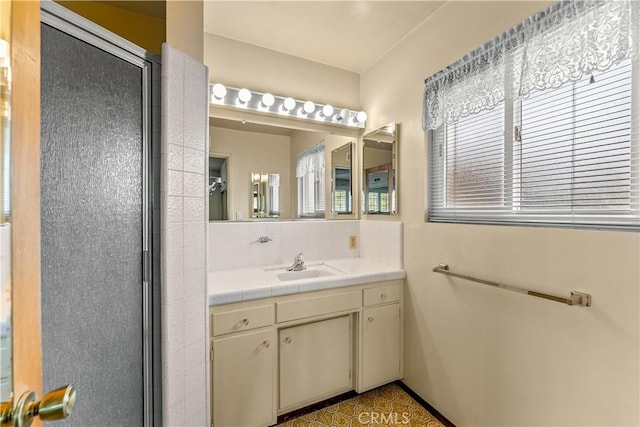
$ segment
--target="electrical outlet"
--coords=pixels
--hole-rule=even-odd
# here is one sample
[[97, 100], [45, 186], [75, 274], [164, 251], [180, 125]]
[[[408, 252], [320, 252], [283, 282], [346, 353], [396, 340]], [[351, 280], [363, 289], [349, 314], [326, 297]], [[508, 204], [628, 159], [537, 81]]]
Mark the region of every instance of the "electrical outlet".
[[356, 249], [357, 247], [357, 236], [350, 236], [349, 239], [349, 249]]

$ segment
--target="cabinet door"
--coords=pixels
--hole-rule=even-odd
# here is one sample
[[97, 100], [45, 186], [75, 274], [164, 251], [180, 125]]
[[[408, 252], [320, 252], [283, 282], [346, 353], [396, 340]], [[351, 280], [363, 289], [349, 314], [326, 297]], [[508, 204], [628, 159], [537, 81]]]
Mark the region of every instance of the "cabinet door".
[[273, 331], [265, 331], [231, 336], [214, 340], [213, 369], [213, 422], [216, 427], [235, 426], [265, 426], [275, 424], [276, 418], [274, 397], [275, 355], [276, 347], [273, 341], [275, 335]]
[[400, 377], [400, 304], [393, 304], [384, 306], [367, 309], [363, 311], [362, 384], [361, 391], [392, 381]]
[[337, 318], [281, 329], [279, 333], [280, 357], [280, 409], [291, 409], [352, 389], [351, 371], [352, 359], [352, 338], [350, 316], [343, 316]]

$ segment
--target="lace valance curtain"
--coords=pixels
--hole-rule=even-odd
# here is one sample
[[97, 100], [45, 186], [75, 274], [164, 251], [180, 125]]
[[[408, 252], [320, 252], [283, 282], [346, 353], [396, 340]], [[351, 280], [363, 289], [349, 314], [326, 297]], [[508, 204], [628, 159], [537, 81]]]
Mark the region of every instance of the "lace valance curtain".
[[638, 54], [640, 20], [639, 16], [640, 2], [634, 0], [614, 1], [599, 0], [595, 1], [561, 1], [533, 16], [477, 49], [467, 54], [459, 61], [425, 80], [423, 115], [423, 126], [425, 130], [439, 128], [442, 124], [456, 122], [459, 118], [493, 108], [505, 100], [506, 92], [510, 90], [513, 97], [525, 97], [532, 91], [559, 87], [565, 83], [581, 79], [596, 71], [604, 71], [626, 59]]
[[296, 178], [300, 178], [312, 173], [314, 174], [315, 181], [324, 180], [325, 157], [324, 153], [325, 151], [325, 145], [324, 141], [322, 141], [309, 148], [301, 153], [297, 155]]

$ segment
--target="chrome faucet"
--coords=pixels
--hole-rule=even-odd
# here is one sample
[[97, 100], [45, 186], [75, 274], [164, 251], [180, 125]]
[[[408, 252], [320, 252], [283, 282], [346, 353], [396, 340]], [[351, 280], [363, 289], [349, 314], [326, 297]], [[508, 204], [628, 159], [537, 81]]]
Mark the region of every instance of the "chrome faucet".
[[301, 253], [297, 254], [292, 265], [286, 269], [288, 270], [286, 271], [301, 271], [306, 269], [306, 267], [304, 264], [303, 255], [304, 254]]

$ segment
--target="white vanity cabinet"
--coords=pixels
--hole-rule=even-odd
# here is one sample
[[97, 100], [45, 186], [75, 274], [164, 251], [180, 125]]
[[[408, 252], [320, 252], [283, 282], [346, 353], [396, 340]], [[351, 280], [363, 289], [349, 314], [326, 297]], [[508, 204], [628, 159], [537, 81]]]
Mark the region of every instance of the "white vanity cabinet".
[[273, 327], [273, 307], [269, 305], [256, 307], [250, 309], [211, 314], [212, 327], [211, 352], [212, 368], [212, 421], [215, 426], [266, 426], [275, 424], [277, 419], [275, 406], [276, 402], [276, 379], [273, 367], [277, 359], [277, 345], [275, 329]]
[[359, 392], [402, 378], [402, 346], [403, 280], [386, 281], [212, 306], [210, 310], [211, 325], [212, 395], [212, 419], [215, 427], [234, 426], [268, 426], [276, 423], [277, 416], [353, 389]]
[[352, 324], [350, 314], [339, 317], [287, 328], [279, 329], [279, 410], [284, 411], [297, 408], [352, 389], [351, 371], [352, 367]]
[[402, 291], [400, 287], [391, 285], [372, 288], [364, 290], [363, 308], [361, 325], [362, 331], [362, 346], [360, 368], [360, 383], [359, 392], [364, 391], [395, 380], [401, 378], [402, 368], [401, 351], [403, 334], [401, 311], [401, 301]]

